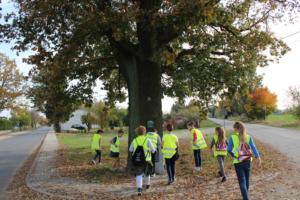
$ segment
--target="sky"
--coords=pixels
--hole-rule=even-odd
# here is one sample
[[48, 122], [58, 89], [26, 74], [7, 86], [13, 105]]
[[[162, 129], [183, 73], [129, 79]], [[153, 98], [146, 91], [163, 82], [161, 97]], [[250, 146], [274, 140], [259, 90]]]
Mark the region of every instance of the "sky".
[[[289, 86], [300, 86], [300, 19], [293, 24], [288, 24], [284, 23], [274, 24], [270, 26], [271, 29], [277, 37], [282, 38], [288, 44], [291, 49], [278, 63], [271, 63], [266, 67], [257, 69], [258, 74], [263, 75], [263, 84], [268, 87], [271, 91], [277, 95], [278, 101], [278, 108], [283, 109], [287, 108], [288, 97], [286, 92]], [[22, 62], [23, 58], [27, 57], [31, 52], [25, 52], [18, 55], [16, 52], [11, 50], [12, 44], [0, 44], [0, 52], [5, 54], [11, 58], [16, 60], [17, 66], [23, 74], [27, 75], [32, 66]], [[166, 96], [162, 101], [163, 108], [163, 112], [166, 113], [170, 111], [171, 107], [175, 100]], [[101, 86], [101, 82], [99, 80], [96, 88], [94, 89], [96, 98], [101, 98], [105, 97], [106, 92], [100, 90]], [[3, 0], [1, 6], [5, 12], [13, 11], [13, 7], [8, 0]], [[119, 106], [124, 107], [128, 106], [126, 101], [125, 103], [119, 104]], [[294, 35], [286, 38], [293, 33]], [[7, 111], [6, 113], [0, 115], [6, 115]]]

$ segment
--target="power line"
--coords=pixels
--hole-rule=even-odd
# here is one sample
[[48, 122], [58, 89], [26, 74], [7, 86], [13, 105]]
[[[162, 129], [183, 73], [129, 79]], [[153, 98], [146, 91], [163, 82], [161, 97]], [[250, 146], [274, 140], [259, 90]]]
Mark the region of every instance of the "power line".
[[296, 40], [294, 41], [286, 44], [290, 45], [295, 43], [300, 42], [300, 40]]
[[300, 33], [300, 31], [297, 31], [297, 32], [290, 34], [282, 38], [283, 39], [285, 39]]

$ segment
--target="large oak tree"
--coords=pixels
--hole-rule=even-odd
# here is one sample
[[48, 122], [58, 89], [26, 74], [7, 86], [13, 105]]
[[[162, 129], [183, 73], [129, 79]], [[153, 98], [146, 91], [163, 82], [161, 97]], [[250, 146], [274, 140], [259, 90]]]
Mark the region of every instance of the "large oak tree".
[[8, 23], [1, 26], [2, 36], [7, 40], [13, 39], [17, 40], [16, 49], [23, 51], [29, 49], [35, 51], [36, 55], [29, 57], [28, 62], [35, 65], [38, 70], [42, 70], [45, 62], [59, 62], [61, 67], [59, 73], [65, 74], [68, 80], [76, 80], [77, 84], [68, 89], [76, 88], [86, 92], [98, 77], [104, 82], [105, 89], [109, 89], [108, 98], [113, 101], [123, 94], [123, 88], [128, 88], [130, 125], [130, 142], [134, 134], [134, 128], [140, 124], [144, 124], [148, 120], [154, 120], [160, 134], [162, 133], [162, 108], [161, 100], [164, 95], [180, 97], [192, 96], [197, 97], [199, 101], [208, 101], [213, 95], [232, 94], [247, 77], [256, 75], [255, 71], [257, 66], [265, 66], [270, 61], [280, 58], [289, 48], [268, 30], [268, 23], [281, 18], [281, 13], [287, 12], [293, 13], [298, 6], [297, 0], [229, 0], [225, 1], [217, 0], [83, 0], [79, 1], [67, 0], [14, 0], [18, 9], [18, 13], [9, 17]]

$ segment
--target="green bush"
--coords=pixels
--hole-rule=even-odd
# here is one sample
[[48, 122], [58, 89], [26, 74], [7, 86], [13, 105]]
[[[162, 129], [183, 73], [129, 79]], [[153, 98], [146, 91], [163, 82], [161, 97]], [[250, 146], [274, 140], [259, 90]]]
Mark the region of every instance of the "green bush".
[[8, 130], [13, 128], [13, 122], [7, 119], [0, 119], [0, 130]]

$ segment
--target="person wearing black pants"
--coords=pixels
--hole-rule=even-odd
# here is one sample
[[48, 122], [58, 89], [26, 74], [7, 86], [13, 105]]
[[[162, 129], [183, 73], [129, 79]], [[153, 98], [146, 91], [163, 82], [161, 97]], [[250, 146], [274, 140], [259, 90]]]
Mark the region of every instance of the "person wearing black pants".
[[178, 147], [179, 145], [177, 136], [171, 133], [172, 129], [173, 131], [173, 126], [170, 124], [168, 124], [167, 127], [168, 133], [164, 134], [163, 136], [162, 145], [162, 149], [163, 155], [165, 159], [165, 165], [168, 175], [168, 183], [169, 185], [175, 182], [175, 162], [179, 155], [178, 154]]
[[168, 175], [168, 183], [170, 184], [175, 181], [175, 161], [174, 156], [170, 159], [165, 159], [167, 173]]
[[97, 155], [95, 155], [93, 160], [96, 161], [97, 157], [99, 159], [98, 162], [101, 163], [101, 150], [95, 150], [96, 154]]

